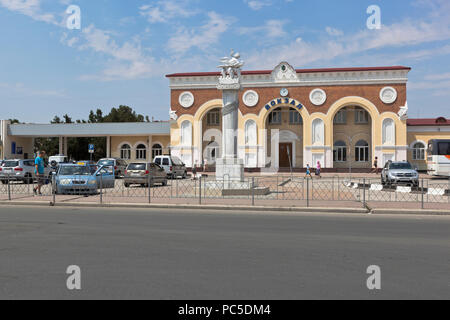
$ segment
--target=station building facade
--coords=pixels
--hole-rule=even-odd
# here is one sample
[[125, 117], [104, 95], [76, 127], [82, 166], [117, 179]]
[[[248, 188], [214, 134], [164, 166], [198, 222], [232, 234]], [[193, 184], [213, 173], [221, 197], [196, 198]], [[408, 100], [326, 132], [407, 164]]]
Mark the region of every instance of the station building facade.
[[[238, 153], [247, 168], [283, 168], [287, 167], [304, 168], [308, 164], [314, 167], [319, 160], [324, 168], [346, 169], [350, 167], [365, 170], [371, 168], [376, 156], [383, 163], [389, 160], [407, 160], [409, 147], [407, 129], [407, 84], [410, 68], [401, 66], [368, 68], [302, 69], [294, 69], [288, 62], [281, 62], [274, 70], [243, 71], [241, 79], [243, 89], [240, 94], [239, 110]], [[172, 122], [171, 129], [171, 151], [189, 165], [214, 162], [220, 156], [221, 136], [221, 114], [222, 100], [221, 93], [216, 87], [219, 73], [180, 73], [167, 76], [170, 81]]]
[[[314, 167], [319, 160], [323, 168], [334, 170], [356, 170], [366, 171], [373, 167], [374, 157], [378, 157], [380, 167], [388, 160], [408, 160], [422, 170], [427, 170], [427, 143], [433, 139], [450, 139], [450, 119], [407, 119], [407, 84], [410, 68], [401, 66], [363, 68], [295, 69], [285, 61], [272, 70], [243, 71], [241, 79], [243, 89], [239, 96], [238, 131], [236, 137], [238, 144], [238, 155], [243, 161], [247, 170], [260, 170], [264, 168], [279, 170], [292, 167], [296, 169], [305, 168], [307, 164]], [[215, 159], [221, 157], [222, 135], [222, 93], [217, 88], [219, 72], [203, 73], [181, 73], [169, 75], [171, 106], [169, 121], [142, 123], [57, 124], [12, 124], [6, 120], [0, 121], [0, 150], [2, 159], [17, 159], [32, 158], [35, 152], [34, 139], [44, 137], [59, 137], [59, 153], [67, 155], [67, 137], [105, 137], [107, 149], [105, 156], [125, 159], [130, 162], [152, 161], [156, 155], [171, 154], [179, 157], [189, 166], [208, 164], [209, 170], [214, 170]]]

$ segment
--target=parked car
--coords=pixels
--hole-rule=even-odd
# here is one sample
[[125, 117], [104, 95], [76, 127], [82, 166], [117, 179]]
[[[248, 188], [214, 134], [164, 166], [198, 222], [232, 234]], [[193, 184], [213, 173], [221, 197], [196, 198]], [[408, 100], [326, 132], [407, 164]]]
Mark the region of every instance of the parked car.
[[164, 169], [158, 165], [154, 163], [130, 163], [127, 167], [124, 177], [124, 186], [129, 187], [133, 184], [138, 184], [145, 187], [148, 187], [149, 180], [151, 179], [151, 187], [156, 183], [160, 183], [164, 186], [168, 185], [167, 184], [167, 175]]
[[393, 186], [398, 185], [410, 185], [414, 187], [419, 186], [419, 174], [415, 168], [407, 161], [398, 162], [388, 161], [382, 171], [381, 176], [381, 181], [383, 185]]
[[97, 163], [97, 165], [101, 166], [102, 165], [109, 166], [113, 166], [115, 171], [116, 177], [122, 177], [124, 174], [127, 167], [127, 162], [121, 159], [113, 158], [102, 158], [104, 159], [100, 159]]
[[50, 156], [48, 160], [49, 165], [53, 168], [56, 168], [59, 164], [68, 163], [69, 163], [69, 160], [67, 156], [61, 155], [57, 155], [53, 156]]
[[[5, 160], [0, 168], [0, 179], [3, 184], [7, 184], [10, 180], [21, 181], [27, 184], [31, 184], [35, 178], [35, 160], [31, 159], [26, 160], [18, 159], [14, 159], [12, 160]], [[50, 178], [50, 174], [51, 170], [46, 164], [44, 167], [44, 176]]]
[[160, 155], [162, 156], [157, 156], [155, 157], [153, 162], [163, 168], [169, 178], [176, 178], [180, 176], [184, 179], [187, 177], [187, 170], [185, 165], [178, 157], [167, 155]]
[[66, 164], [61, 164], [55, 173], [56, 193], [59, 194], [83, 194], [81, 195], [97, 194], [99, 188], [114, 188], [115, 184], [115, 179], [113, 167], [90, 165]]

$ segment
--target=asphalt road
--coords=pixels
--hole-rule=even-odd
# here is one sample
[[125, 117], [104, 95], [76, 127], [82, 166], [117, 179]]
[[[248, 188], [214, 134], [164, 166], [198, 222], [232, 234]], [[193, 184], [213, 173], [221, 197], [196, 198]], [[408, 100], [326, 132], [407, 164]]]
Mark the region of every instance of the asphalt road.
[[[0, 207], [0, 299], [351, 299], [450, 299], [450, 217], [344, 215], [332, 214], [288, 214], [248, 212], [204, 212], [164, 210]], [[81, 291], [69, 291], [66, 286], [66, 268], [72, 264], [81, 267]], [[366, 285], [366, 268], [372, 264], [381, 267], [381, 290], [369, 291]]]

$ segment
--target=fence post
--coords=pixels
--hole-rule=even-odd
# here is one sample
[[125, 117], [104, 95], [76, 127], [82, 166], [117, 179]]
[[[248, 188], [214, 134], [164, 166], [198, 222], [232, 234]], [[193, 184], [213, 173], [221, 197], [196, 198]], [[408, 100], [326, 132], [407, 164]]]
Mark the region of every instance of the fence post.
[[103, 176], [104, 175], [100, 174], [100, 204], [104, 203], [103, 202]]
[[[178, 180], [179, 179], [175, 179], [176, 183], [176, 198], [180, 197], [179, 196]], [[173, 180], [175, 178], [172, 178], [172, 182]]]
[[447, 193], [448, 203], [450, 203], [450, 178], [449, 176], [448, 184], [448, 188], [447, 192], [448, 194]]
[[334, 193], [335, 189], [335, 178], [333, 175], [332, 180], [332, 199], [334, 202], [335, 198], [335, 193], [334, 195], [335, 191]]
[[7, 177], [8, 181], [7, 179], [8, 184], [7, 182], [8, 194], [8, 200], [11, 201], [11, 188], [10, 186], [11, 182], [10, 178], [10, 174], [8, 173]]
[[149, 174], [148, 181], [148, 202], [150, 205], [151, 201], [151, 191], [152, 179], [151, 174]]
[[366, 187], [366, 180], [367, 179], [363, 178], [363, 207], [366, 207], [366, 191], [365, 193]]
[[252, 180], [252, 185], [251, 183], [252, 191], [252, 206], [256, 205], [255, 204], [255, 190], [254, 192], [255, 184], [255, 178], [253, 175]]
[[307, 202], [307, 207], [309, 207], [309, 178], [306, 178], [306, 183], [307, 187], [306, 189], [307, 193], [306, 196], [307, 200], [306, 198]]
[[421, 186], [421, 208], [424, 209], [424, 180], [422, 177]]
[[56, 175], [54, 174], [52, 174], [52, 191], [53, 201], [53, 205], [57, 204], [56, 203]]
[[199, 203], [201, 206], [202, 202], [202, 183], [201, 185], [202, 180], [202, 176], [200, 176], [199, 179]]
[[276, 195], [278, 201], [279, 195], [279, 177], [277, 174], [276, 178], [277, 176], [276, 185]]

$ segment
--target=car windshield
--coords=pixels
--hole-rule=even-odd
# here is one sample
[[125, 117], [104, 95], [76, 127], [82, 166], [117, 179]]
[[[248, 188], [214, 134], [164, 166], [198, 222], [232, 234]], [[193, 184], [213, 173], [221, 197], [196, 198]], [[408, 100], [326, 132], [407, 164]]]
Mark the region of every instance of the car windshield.
[[390, 169], [412, 169], [412, 167], [410, 163], [393, 163], [390, 165]]
[[64, 166], [60, 168], [59, 175], [67, 176], [74, 175], [90, 175], [92, 174], [92, 170], [87, 166]]
[[98, 162], [98, 165], [103, 166], [114, 166], [114, 160], [102, 160]]
[[136, 164], [131, 164], [128, 166], [128, 170], [146, 170], [146, 164], [144, 163], [140, 164], [142, 163], [134, 163]]
[[19, 166], [19, 162], [17, 161], [4, 161], [6, 162], [2, 165], [5, 167], [15, 167]]

